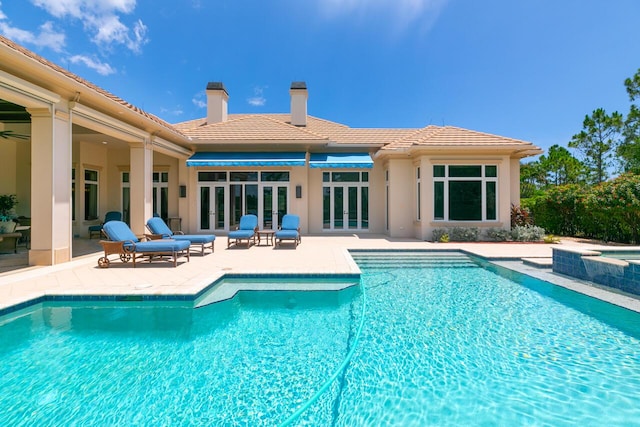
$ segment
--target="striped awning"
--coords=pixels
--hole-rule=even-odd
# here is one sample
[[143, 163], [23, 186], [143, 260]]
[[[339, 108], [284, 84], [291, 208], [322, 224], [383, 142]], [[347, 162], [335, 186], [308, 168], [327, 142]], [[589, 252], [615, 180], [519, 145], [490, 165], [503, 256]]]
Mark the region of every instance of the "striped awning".
[[367, 153], [313, 153], [310, 157], [310, 168], [372, 168], [374, 163], [369, 154]]
[[225, 167], [240, 166], [245, 167], [249, 166], [253, 167], [266, 166], [300, 166], [304, 167], [306, 164], [306, 153], [302, 152], [198, 152], [191, 156], [186, 163], [187, 166], [220, 166]]

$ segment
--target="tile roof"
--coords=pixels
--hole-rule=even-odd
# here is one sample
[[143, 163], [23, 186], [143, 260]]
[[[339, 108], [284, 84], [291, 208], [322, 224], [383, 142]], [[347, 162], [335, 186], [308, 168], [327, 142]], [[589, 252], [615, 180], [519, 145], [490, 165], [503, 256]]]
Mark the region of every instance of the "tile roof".
[[148, 119], [176, 134], [185, 137], [177, 129], [167, 122], [154, 115], [147, 112], [120, 98], [67, 70], [53, 63], [3, 36], [0, 35], [0, 43], [32, 60], [33, 60], [56, 72], [61, 76], [68, 78], [92, 91], [93, 91], [111, 100]]
[[384, 150], [390, 150], [405, 149], [413, 147], [423, 147], [446, 146], [450, 147], [459, 146], [490, 146], [495, 147], [521, 145], [533, 149], [539, 149], [530, 143], [520, 140], [451, 126], [447, 126], [441, 127], [431, 125], [415, 131], [406, 137], [395, 141], [382, 148]]
[[170, 131], [180, 138], [191, 137], [193, 142], [242, 141], [258, 142], [263, 141], [316, 141], [330, 143], [356, 145], [379, 145], [383, 152], [419, 147], [508, 147], [521, 145], [523, 150], [532, 154], [543, 151], [529, 142], [450, 126], [439, 127], [431, 125], [420, 129], [354, 128], [338, 123], [309, 116], [305, 127], [292, 126], [290, 122], [290, 114], [229, 114], [227, 122], [207, 124], [205, 119], [192, 120], [172, 125], [66, 70], [0, 35], [0, 44], [54, 71], [60, 76], [85, 87], [92, 92], [116, 103]]
[[414, 129], [364, 128], [351, 128], [345, 125], [311, 116], [307, 117], [307, 127], [298, 127], [290, 124], [290, 114], [229, 114], [226, 122], [207, 125], [205, 118], [175, 124], [174, 127], [190, 137], [207, 140], [321, 140], [343, 144], [367, 144], [384, 145], [405, 137], [414, 132]]
[[[228, 121], [210, 124], [202, 122], [197, 126], [189, 128], [181, 127], [182, 132], [193, 139], [195, 138], [208, 141], [215, 140], [222, 140], [226, 141], [233, 140], [249, 141], [288, 140], [302, 141], [315, 140], [326, 140], [327, 137], [313, 132], [306, 128], [293, 126], [273, 118], [267, 115], [244, 115], [240, 116], [229, 116]], [[197, 120], [190, 123], [197, 124]]]

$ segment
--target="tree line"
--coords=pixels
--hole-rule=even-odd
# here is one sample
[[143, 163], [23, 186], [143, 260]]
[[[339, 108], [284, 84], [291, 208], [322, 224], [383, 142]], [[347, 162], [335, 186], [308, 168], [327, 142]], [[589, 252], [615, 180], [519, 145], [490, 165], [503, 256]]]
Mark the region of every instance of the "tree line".
[[640, 68], [634, 76], [626, 79], [624, 83], [630, 102], [630, 108], [626, 116], [616, 111], [609, 114], [602, 108], [598, 108], [584, 118], [583, 129], [572, 137], [568, 144], [569, 148], [575, 149], [577, 156], [573, 155], [568, 149], [557, 144], [550, 147], [547, 154], [540, 156], [538, 160], [523, 164], [521, 168], [521, 197], [525, 198], [532, 197], [536, 192], [554, 186], [569, 184], [597, 185], [609, 179], [612, 171], [616, 174], [631, 173], [640, 174], [640, 103]]
[[[617, 242], [640, 243], [640, 105], [640, 68], [633, 77], [625, 79], [624, 83], [630, 102], [629, 112], [625, 115], [616, 111], [610, 114], [600, 107], [584, 117], [582, 130], [571, 138], [567, 146], [578, 153], [575, 157], [567, 148], [557, 145], [550, 147], [546, 155], [541, 155], [538, 160], [521, 165], [521, 194], [522, 206], [530, 211], [536, 225], [543, 227], [548, 233], [588, 237]], [[615, 179], [609, 180], [611, 172], [616, 175]]]

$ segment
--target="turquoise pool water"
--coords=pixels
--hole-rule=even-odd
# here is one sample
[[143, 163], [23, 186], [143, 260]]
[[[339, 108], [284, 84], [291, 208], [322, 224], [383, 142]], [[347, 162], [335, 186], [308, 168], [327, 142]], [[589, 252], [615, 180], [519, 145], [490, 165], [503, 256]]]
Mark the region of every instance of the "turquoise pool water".
[[[364, 326], [351, 361], [325, 394], [295, 424], [300, 425], [335, 426], [516, 425], [640, 425], [640, 315], [455, 254], [436, 257], [423, 254], [354, 253], [354, 258], [361, 267], [367, 302]], [[86, 306], [49, 304], [0, 325], [0, 425], [278, 425], [313, 395], [342, 362], [351, 348], [360, 319], [363, 296], [357, 286], [342, 291], [322, 292], [255, 291], [239, 293], [234, 299], [193, 310], [192, 305], [175, 303], [162, 306], [137, 303]]]

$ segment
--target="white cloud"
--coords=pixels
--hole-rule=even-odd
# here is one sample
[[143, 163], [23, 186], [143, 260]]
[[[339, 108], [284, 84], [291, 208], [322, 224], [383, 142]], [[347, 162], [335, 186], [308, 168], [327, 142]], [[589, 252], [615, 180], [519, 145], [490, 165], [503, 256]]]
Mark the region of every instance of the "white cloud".
[[47, 47], [57, 52], [61, 52], [65, 45], [65, 34], [54, 30], [52, 22], [46, 22], [40, 26], [38, 34], [33, 32], [12, 26], [5, 14], [0, 9], [0, 34], [10, 39], [22, 44], [31, 44], [40, 47]]
[[206, 100], [203, 99], [205, 96], [204, 92], [199, 92], [192, 98], [192, 102], [196, 107], [201, 108], [206, 108], [207, 106]]
[[258, 87], [254, 87], [254, 95], [256, 96], [247, 99], [248, 104], [252, 106], [264, 106], [266, 103], [266, 97], [265, 99], [263, 95], [265, 87], [267, 86], [263, 87], [257, 86]]
[[322, 13], [328, 18], [332, 18], [345, 15], [356, 16], [365, 18], [373, 14], [384, 14], [389, 20], [391, 24], [400, 29], [405, 28], [415, 23], [419, 23], [424, 29], [430, 27], [437, 18], [442, 9], [445, 7], [449, 0], [317, 0]]
[[82, 55], [75, 55], [71, 57], [70, 56], [69, 61], [74, 64], [82, 64], [102, 75], [109, 75], [113, 74], [117, 71], [112, 68], [109, 64], [101, 62], [98, 60]]
[[177, 107], [173, 109], [161, 108], [161, 110], [160, 110], [162, 114], [167, 114], [175, 116], [179, 116], [183, 114], [185, 112], [179, 107], [181, 106], [177, 106]]
[[43, 9], [56, 18], [61, 19], [71, 18], [81, 21], [86, 31], [90, 33], [93, 42], [104, 47], [110, 47], [114, 45], [122, 45], [134, 52], [139, 53], [142, 46], [148, 42], [147, 33], [147, 27], [138, 19], [130, 28], [121, 21], [121, 15], [128, 15], [134, 11], [137, 0], [31, 0], [33, 4]]

